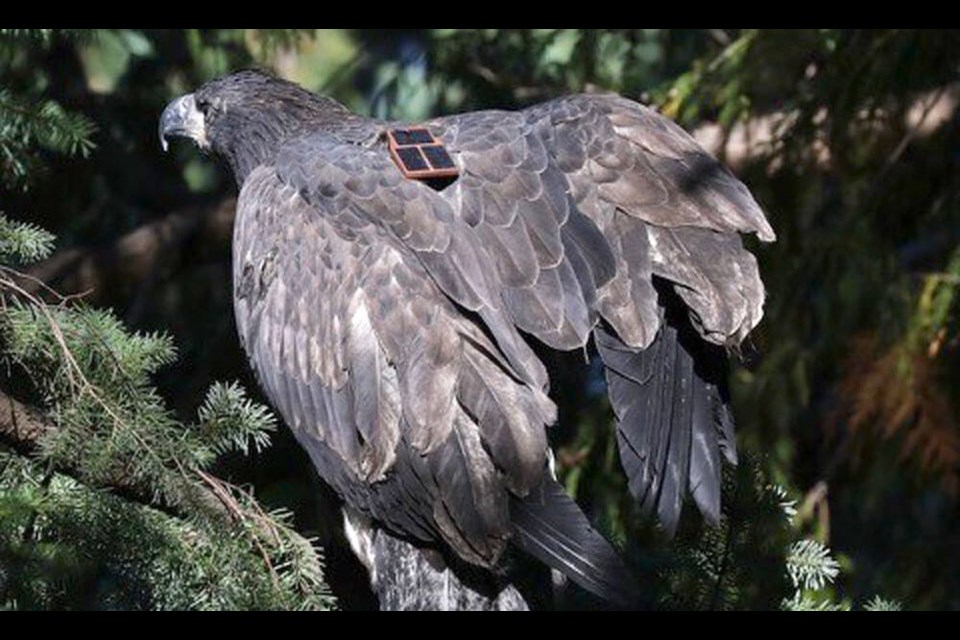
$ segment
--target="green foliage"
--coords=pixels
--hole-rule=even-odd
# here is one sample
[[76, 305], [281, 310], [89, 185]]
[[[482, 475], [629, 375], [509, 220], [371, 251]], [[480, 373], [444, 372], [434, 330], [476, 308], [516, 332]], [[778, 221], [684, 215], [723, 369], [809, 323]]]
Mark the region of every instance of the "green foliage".
[[819, 599], [809, 595], [797, 592], [793, 597], [783, 602], [783, 610], [788, 611], [802, 612], [807, 611], [846, 611], [850, 610], [848, 606], [844, 604], [833, 603], [829, 600]]
[[254, 31], [251, 35], [259, 47], [258, 56], [263, 59], [268, 59], [283, 50], [295, 49], [300, 46], [302, 40], [314, 38], [317, 30], [309, 29], [259, 29]]
[[705, 109], [711, 107], [718, 108], [718, 121], [725, 126], [729, 126], [749, 111], [750, 101], [744, 91], [744, 67], [758, 36], [757, 30], [746, 30], [708, 61], [699, 60], [694, 63], [692, 69], [676, 78], [666, 87], [661, 89], [656, 98], [665, 114], [682, 122], [694, 122], [701, 118]]
[[[684, 610], [779, 609], [790, 611], [849, 611], [852, 607], [847, 601], [835, 602], [829, 589], [841, 574], [841, 564], [834, 559], [829, 548], [817, 539], [802, 536], [794, 501], [789, 499], [785, 488], [765, 483], [762, 467], [753, 460], [741, 460], [738, 469], [725, 468], [722, 522], [716, 527], [705, 526], [698, 518], [686, 516], [671, 554], [663, 563], [659, 572], [664, 584], [659, 590], [664, 594], [659, 603], [663, 608]], [[901, 605], [876, 596], [862, 607], [866, 610], [893, 610]]]
[[[0, 558], [8, 556], [7, 597], [17, 606], [36, 608], [67, 606], [91, 573], [109, 573], [112, 587], [85, 606], [135, 608], [328, 608], [333, 603], [322, 580], [322, 565], [313, 546], [289, 528], [287, 513], [264, 513], [251, 496], [223, 485], [204, 472], [222, 452], [264, 448], [276, 421], [266, 408], [249, 400], [238, 385], [214, 384], [198, 413], [198, 425], [186, 426], [177, 421], [150, 385], [150, 375], [175, 359], [172, 342], [164, 335], [129, 334], [110, 312], [61, 305], [53, 308], [30, 298], [25, 304], [14, 299], [2, 315], [5, 364], [30, 376], [37, 396], [58, 426], [44, 435], [37, 460], [5, 462], [15, 473], [0, 482], [0, 511], [6, 513], [7, 537], [0, 539]], [[188, 516], [184, 521], [106, 495], [96, 489], [119, 484]], [[224, 528], [223, 515], [208, 503], [211, 488], [240, 523]], [[73, 478], [48, 475], [57, 470], [67, 470]]]
[[[199, 423], [189, 427], [178, 422], [149, 384], [149, 375], [175, 358], [171, 341], [163, 335], [128, 334], [108, 311], [31, 304], [14, 303], [2, 314], [6, 364], [31, 376], [36, 393], [58, 427], [44, 435], [37, 460], [25, 461], [5, 454], [0, 466], [9, 471], [0, 481], [0, 512], [5, 513], [6, 536], [0, 535], [0, 557], [7, 596], [15, 605], [30, 608], [77, 606], [84, 582], [107, 573], [109, 588], [81, 606], [136, 608], [328, 608], [333, 603], [322, 580], [322, 565], [315, 549], [288, 526], [288, 513], [264, 513], [250, 495], [223, 485], [202, 471], [222, 452], [265, 447], [276, 422], [266, 408], [249, 400], [238, 385], [214, 384], [198, 413]], [[105, 494], [96, 488], [119, 484], [188, 516], [183, 520]], [[223, 514], [208, 503], [211, 487], [239, 522], [225, 527]], [[69, 471], [72, 478], [48, 474], [60, 469]]]
[[20, 46], [45, 48], [59, 40], [65, 40], [81, 42], [95, 39], [102, 33], [98, 30], [58, 29], [0, 29], [0, 55], [9, 56], [14, 47]]
[[[20, 457], [0, 454], [0, 597], [9, 608], [30, 609], [74, 608], [143, 609], [327, 609], [334, 603], [324, 586], [321, 565], [311, 544], [289, 529], [286, 513], [261, 514], [262, 522], [270, 522], [269, 537], [249, 523], [230, 527], [206, 518], [179, 519], [118, 498], [61, 475], [43, 475], [42, 466]], [[254, 504], [246, 495], [244, 509]]]
[[832, 547], [842, 549], [850, 564], [837, 579], [855, 599], [878, 590], [896, 594], [913, 606], [956, 607], [956, 563], [933, 561], [930, 553], [955, 535], [960, 428], [958, 401], [956, 270], [960, 222], [960, 183], [957, 162], [956, 70], [960, 45], [950, 32], [903, 30], [733, 30], [726, 45], [706, 48], [689, 70], [651, 92], [663, 109], [692, 129], [705, 120], [721, 123], [721, 154], [732, 162], [768, 212], [779, 237], [776, 246], [757, 247], [769, 296], [764, 321], [752, 338], [761, 355], [750, 371], [737, 371], [733, 386], [741, 448], [768, 453], [768, 474], [794, 490], [823, 483], [831, 488], [826, 527], [817, 533]]
[[[44, 166], [42, 152], [86, 156], [95, 148], [92, 138], [96, 127], [83, 115], [65, 110], [55, 101], [41, 98], [27, 91], [17, 92], [3, 87], [0, 91], [0, 182], [8, 188], [26, 189], [29, 183]], [[23, 64], [18, 58], [14, 45], [23, 41], [48, 45], [58, 38], [74, 36], [75, 32], [48, 29], [40, 30], [0, 29], [0, 83], [6, 85], [9, 79], [7, 75]]]
[[864, 606], [864, 610], [869, 611], [902, 611], [902, 606], [898, 602], [890, 600], [886, 600], [878, 596], [876, 596]]
[[[790, 546], [786, 566], [795, 590], [793, 596], [784, 599], [781, 606], [784, 611], [849, 611], [852, 607], [847, 601], [835, 602], [830, 598], [823, 595], [824, 588], [834, 582], [840, 573], [840, 564], [833, 558], [829, 549], [819, 541], [807, 538], [797, 541]], [[862, 607], [866, 611], [898, 611], [903, 609], [898, 602], [875, 596]]]
[[947, 260], [944, 272], [927, 274], [918, 298], [918, 307], [908, 330], [908, 340], [921, 349], [925, 349], [934, 356], [938, 354], [947, 336], [956, 335], [959, 315], [957, 312], [960, 289], [960, 245]]
[[273, 415], [266, 407], [247, 398], [244, 389], [235, 383], [225, 384], [216, 382], [210, 389], [204, 402], [198, 411], [198, 428], [211, 450], [219, 454], [235, 449], [247, 455], [252, 442], [253, 450], [258, 451], [267, 447], [269, 443], [269, 432], [276, 429], [276, 421]]
[[[263, 509], [253, 495], [208, 473], [222, 453], [258, 451], [267, 446], [276, 421], [267, 408], [249, 399], [238, 384], [214, 384], [198, 411], [197, 424], [182, 424], [153, 387], [152, 377], [177, 359], [172, 338], [159, 332], [129, 332], [112, 311], [91, 308], [43, 289], [56, 303], [49, 303], [28, 289], [29, 279], [4, 264], [31, 262], [50, 253], [54, 237], [34, 225], [15, 223], [0, 215], [0, 360], [5, 372], [0, 387], [31, 402], [48, 424], [34, 440], [21, 441], [18, 429], [5, 432], [13, 441], [0, 440], [0, 606], [7, 609], [93, 608], [122, 609], [330, 609], [335, 603], [324, 582], [322, 558], [314, 544], [293, 529], [288, 511]], [[91, 150], [91, 127], [85, 118], [64, 111], [55, 101], [40, 99], [29, 102], [5, 89], [0, 95], [0, 158], [11, 188], [29, 187], [42, 152], [82, 155]], [[12, 41], [44, 45], [65, 34], [4, 29], [0, 34], [0, 48]]]
[[437, 85], [438, 108], [443, 110], [474, 108], [497, 104], [502, 107], [529, 103], [572, 91], [599, 90], [623, 91], [635, 96], [667, 79], [677, 63], [690, 59], [689, 39], [685, 34], [655, 29], [624, 29], [602, 30], [576, 29], [448, 29], [432, 31], [427, 49], [431, 66], [430, 80]]
[[[766, 483], [761, 464], [749, 458], [741, 461], [738, 468], [724, 468], [722, 517], [718, 526], [710, 527], [693, 514], [685, 514], [675, 544], [664, 557], [656, 561], [660, 583], [652, 588], [661, 595], [657, 604], [660, 608], [683, 610], [714, 610], [779, 609], [790, 611], [828, 611], [851, 610], [847, 601], [834, 602], [830, 588], [841, 574], [841, 567], [825, 544], [813, 538], [803, 536], [795, 505], [783, 487]], [[872, 611], [876, 607], [900, 607], [897, 603], [876, 597], [863, 607]], [[649, 554], [649, 543], [641, 543], [646, 550], [637, 550], [642, 554]]]
[[149, 385], [149, 375], [174, 359], [172, 344], [166, 336], [127, 335], [118, 320], [108, 311], [64, 307], [50, 308], [33, 304], [12, 304], [5, 315], [7, 348], [4, 357], [31, 376], [40, 399], [54, 410], [60, 428], [44, 439], [42, 448], [54, 463], [77, 468], [82, 477], [96, 484], [109, 484], [111, 477], [128, 475], [147, 485], [158, 487], [163, 498], [174, 505], [185, 498], [178, 494], [178, 465], [196, 465], [210, 460], [205, 451], [183, 437], [182, 428]]
[[0, 212], [0, 264], [23, 263], [35, 262], [48, 256], [53, 251], [55, 236], [33, 224], [12, 221]]
[[724, 473], [722, 516], [718, 526], [711, 527], [692, 514], [685, 514], [685, 523], [669, 553], [668, 560], [661, 571], [665, 584], [660, 604], [665, 608], [687, 610], [771, 609], [777, 607], [778, 600], [787, 589], [784, 561], [785, 547], [791, 536], [784, 520], [778, 495], [763, 481], [758, 465], [744, 460], [737, 469], [726, 469]]
[[5, 186], [26, 188], [31, 176], [43, 168], [40, 150], [86, 156], [94, 147], [91, 137], [95, 130], [92, 124], [82, 115], [66, 112], [54, 101], [33, 101], [15, 96], [9, 90], [0, 90], [0, 166]]
[[799, 590], [809, 590], [816, 591], [833, 582], [839, 572], [839, 564], [831, 557], [829, 549], [817, 540], [805, 539], [794, 543], [789, 547], [786, 561], [788, 573], [795, 588]]

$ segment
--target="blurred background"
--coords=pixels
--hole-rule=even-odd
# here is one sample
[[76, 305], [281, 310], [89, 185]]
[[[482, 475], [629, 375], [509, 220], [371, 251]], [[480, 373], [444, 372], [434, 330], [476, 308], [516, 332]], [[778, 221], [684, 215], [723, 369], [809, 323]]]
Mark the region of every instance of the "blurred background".
[[[53, 139], [0, 136], [0, 209], [11, 219], [36, 223], [58, 235], [58, 250], [28, 272], [64, 294], [82, 293], [86, 305], [112, 308], [131, 329], [168, 332], [180, 356], [154, 378], [162, 395], [185, 419], [194, 414], [212, 380], [241, 380], [250, 391], [257, 389], [238, 346], [231, 305], [229, 246], [236, 188], [223, 168], [185, 144], [160, 152], [157, 117], [168, 100], [230, 70], [261, 66], [343, 102], [359, 113], [415, 121], [439, 114], [486, 108], [517, 108], [571, 92], [614, 91], [651, 105], [675, 119], [738, 174], [758, 198], [780, 239], [773, 246], [747, 241], [758, 256], [769, 295], [765, 318], [739, 356], [731, 377], [743, 464], [728, 478], [726, 538], [706, 529], [689, 507], [676, 542], [666, 540], [635, 511], [619, 469], [601, 375], [574, 356], [551, 362], [562, 421], [552, 434], [563, 481], [603, 530], [619, 543], [656, 597], [673, 607], [775, 607], [783, 563], [766, 562], [764, 516], [754, 503], [769, 487], [794, 511], [792, 530], [830, 547], [841, 572], [829, 590], [838, 602], [859, 603], [879, 594], [909, 608], [960, 608], [960, 370], [957, 296], [960, 278], [960, 33], [932, 30], [117, 30], [0, 37], [0, 116], [19, 100], [51, 101], [34, 116], [63, 119], [77, 136]], [[326, 550], [329, 584], [344, 609], [374, 607], [362, 570], [345, 549], [334, 497], [322, 487], [292, 437], [281, 429], [268, 449], [254, 455], [228, 457], [216, 471], [237, 483], [252, 485], [261, 503], [293, 509], [298, 530], [316, 537]], [[713, 561], [704, 549], [718, 544], [729, 552], [737, 575], [707, 591], [684, 584]]]

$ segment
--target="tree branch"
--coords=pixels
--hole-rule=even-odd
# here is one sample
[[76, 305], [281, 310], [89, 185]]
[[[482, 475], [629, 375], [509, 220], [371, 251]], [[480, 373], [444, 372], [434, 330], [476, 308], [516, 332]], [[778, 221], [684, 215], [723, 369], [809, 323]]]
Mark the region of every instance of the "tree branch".
[[[154, 493], [141, 483], [121, 478], [114, 478], [108, 488], [112, 494], [124, 500], [154, 509], [181, 520], [188, 520], [192, 511], [195, 516], [198, 508], [218, 522], [222, 520], [224, 524], [244, 527], [267, 568], [275, 588], [280, 589], [280, 578], [267, 547], [282, 549], [285, 545], [284, 537], [298, 547], [310, 550], [311, 556], [303, 560], [313, 565], [311, 571], [316, 575], [322, 574], [323, 567], [311, 541], [275, 521], [269, 514], [265, 513], [250, 495], [250, 505], [240, 504], [235, 495], [240, 489], [199, 469], [189, 472], [196, 475], [196, 483], [185, 475], [180, 479], [183, 494], [190, 496], [189, 509], [184, 504], [172, 504], [154, 499]], [[46, 434], [57, 430], [58, 426], [35, 409], [0, 389], [0, 446], [6, 445], [19, 455], [35, 457], [40, 448], [40, 441]], [[47, 479], [56, 473], [71, 477], [86, 485], [87, 483], [79, 469], [61, 463], [48, 468]]]
[[[57, 425], [38, 411], [0, 390], [0, 444], [4, 444], [20, 455], [31, 457], [37, 455], [43, 435], [58, 430]], [[232, 498], [221, 497], [222, 492], [211, 489], [183, 478], [184, 490], [208, 512], [227, 521], [236, 522], [242, 519], [236, 515]], [[187, 517], [187, 511], [179, 506], [156, 501], [148, 487], [120, 478], [109, 487], [112, 493], [124, 499], [144, 505], [182, 519]], [[55, 471], [84, 482], [82, 475], [78, 469], [60, 464], [56, 466]], [[204, 482], [209, 486], [213, 481], [223, 486], [223, 482], [205, 474]]]
[[[212, 248], [211, 254], [229, 245], [235, 211], [236, 199], [229, 198], [215, 204], [187, 208], [141, 226], [105, 246], [69, 248], [59, 251], [49, 258], [30, 267], [27, 274], [61, 292], [89, 292], [85, 299], [94, 305], [109, 302], [108, 298], [129, 300], [144, 283], [155, 283], [161, 275], [173, 270], [186, 253], [195, 254], [198, 248]], [[24, 286], [33, 293], [39, 293], [40, 285], [35, 283], [32, 287]]]

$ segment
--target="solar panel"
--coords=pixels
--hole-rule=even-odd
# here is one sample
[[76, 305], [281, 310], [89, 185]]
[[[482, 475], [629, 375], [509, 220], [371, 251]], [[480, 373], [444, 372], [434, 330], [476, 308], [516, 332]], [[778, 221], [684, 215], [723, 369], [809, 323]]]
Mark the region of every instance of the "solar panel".
[[440, 140], [436, 139], [428, 129], [423, 127], [391, 130], [387, 132], [389, 150], [395, 163], [406, 178], [423, 180], [435, 188], [441, 188], [435, 185], [446, 185], [459, 176], [456, 164]]

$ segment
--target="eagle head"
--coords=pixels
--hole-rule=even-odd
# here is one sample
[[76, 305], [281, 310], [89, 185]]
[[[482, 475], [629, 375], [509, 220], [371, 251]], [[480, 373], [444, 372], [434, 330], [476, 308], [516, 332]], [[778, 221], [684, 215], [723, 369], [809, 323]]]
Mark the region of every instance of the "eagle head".
[[159, 131], [161, 145], [166, 151], [169, 138], [181, 137], [193, 140], [202, 149], [227, 160], [240, 186], [248, 173], [257, 166], [272, 159], [285, 141], [349, 114], [346, 108], [333, 100], [313, 93], [293, 83], [258, 70], [244, 70], [209, 81], [194, 92], [176, 98], [167, 105], [160, 118]]

